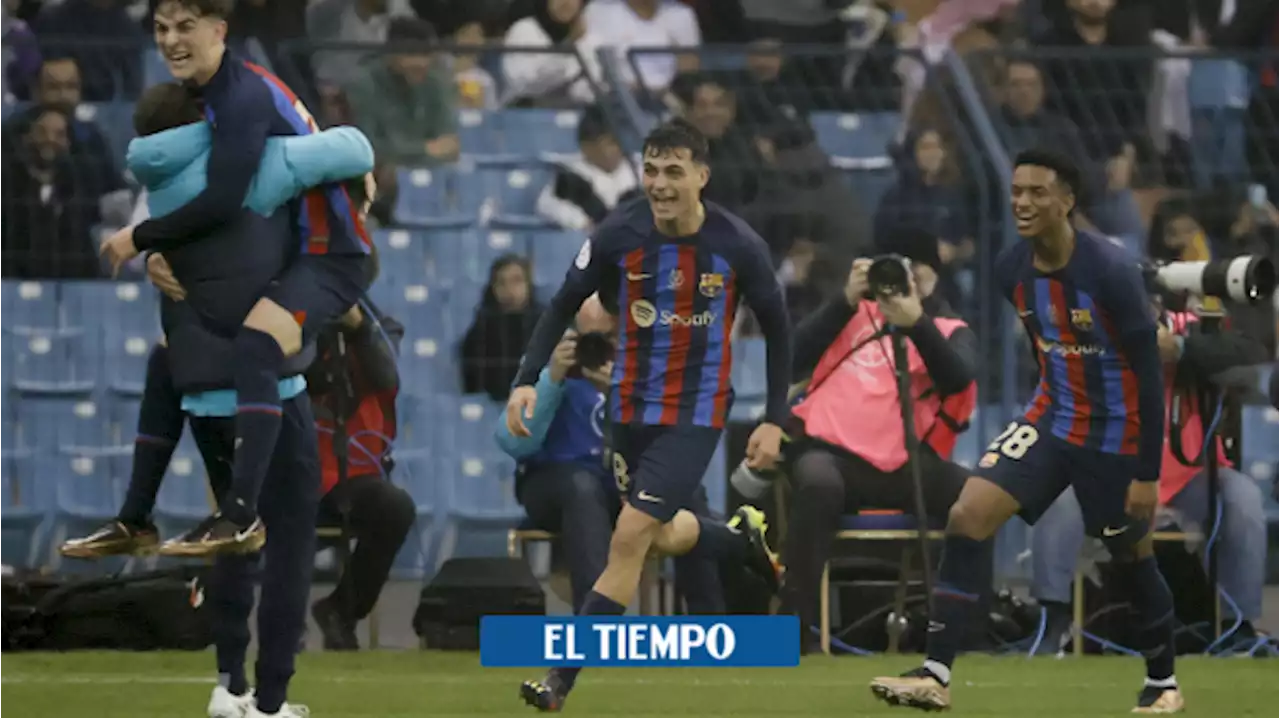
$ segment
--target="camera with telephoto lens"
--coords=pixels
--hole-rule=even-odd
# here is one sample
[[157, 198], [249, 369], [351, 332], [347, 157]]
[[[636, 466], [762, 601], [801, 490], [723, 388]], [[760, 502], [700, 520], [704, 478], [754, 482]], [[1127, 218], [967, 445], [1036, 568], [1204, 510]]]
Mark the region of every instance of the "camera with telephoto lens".
[[1186, 294], [1198, 296], [1210, 296], [1242, 303], [1256, 303], [1271, 297], [1277, 286], [1277, 267], [1268, 257], [1244, 255], [1232, 258], [1204, 261], [1177, 261], [1160, 264], [1144, 264], [1143, 271], [1148, 290], [1155, 294], [1162, 290], [1178, 294]]
[[614, 345], [608, 334], [603, 332], [590, 332], [578, 336], [576, 340], [575, 361], [575, 368], [595, 370], [600, 368], [612, 359], [615, 351]]
[[911, 291], [910, 279], [911, 265], [910, 260], [897, 254], [886, 254], [874, 258], [867, 272], [868, 298], [873, 299], [880, 297], [900, 295], [905, 296], [910, 295]]

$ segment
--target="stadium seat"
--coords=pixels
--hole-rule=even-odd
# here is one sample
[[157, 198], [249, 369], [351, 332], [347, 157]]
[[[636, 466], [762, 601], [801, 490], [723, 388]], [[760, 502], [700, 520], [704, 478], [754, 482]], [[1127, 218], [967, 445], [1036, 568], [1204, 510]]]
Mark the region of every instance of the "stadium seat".
[[97, 383], [100, 336], [97, 331], [72, 331], [53, 333], [34, 332], [22, 334], [9, 332], [6, 328], [3, 340], [11, 345], [8, 353], [14, 364], [11, 376], [12, 386], [22, 393], [36, 395], [75, 395], [91, 392]]
[[734, 342], [733, 346], [732, 383], [736, 397], [742, 399], [763, 399], [767, 392], [766, 351], [766, 341], [761, 338], [744, 338]]
[[7, 566], [36, 568], [40, 565], [43, 554], [42, 538], [45, 534], [45, 521], [50, 500], [48, 495], [52, 482], [37, 471], [34, 452], [16, 447], [8, 435], [0, 452], [0, 527], [3, 538], [0, 542], [0, 559]]
[[63, 307], [77, 306], [76, 315], [84, 318], [84, 325], [101, 329], [101, 349], [102, 377], [107, 387], [120, 394], [140, 396], [143, 390], [148, 358], [152, 347], [162, 335], [159, 319], [159, 293], [147, 283], [126, 283], [91, 282], [87, 283], [69, 283], [64, 286]]
[[520, 257], [528, 257], [530, 252], [527, 236], [523, 233], [497, 229], [490, 229], [479, 236], [480, 241], [471, 244], [475, 251], [469, 254], [465, 268], [467, 280], [484, 284], [488, 284], [491, 267], [498, 258], [507, 255], [514, 255]]
[[159, 520], [174, 525], [172, 530], [179, 531], [205, 518], [212, 511], [213, 503], [205, 469], [196, 444], [188, 431], [179, 443], [166, 473], [157, 499], [156, 514]]
[[398, 223], [413, 227], [428, 228], [453, 225], [462, 220], [474, 219], [476, 211], [458, 204], [459, 171], [454, 167], [435, 167], [431, 168], [401, 168], [397, 170], [397, 194], [393, 214]]
[[3, 290], [0, 299], [3, 304], [3, 325], [5, 330], [17, 334], [25, 333], [33, 329], [45, 332], [50, 332], [60, 328], [58, 298], [58, 284], [54, 282], [46, 282], [11, 280], [5, 280], [0, 286]]
[[531, 231], [526, 233], [533, 268], [534, 282], [537, 287], [554, 292], [563, 282], [565, 275], [585, 241], [585, 234], [576, 231], [549, 229], [551, 230]]
[[502, 153], [504, 149], [502, 142], [502, 137], [500, 113], [489, 112], [473, 109], [460, 109], [457, 115], [458, 130], [461, 152], [468, 155]]
[[1249, 405], [1242, 408], [1241, 423], [1241, 469], [1258, 481], [1273, 481], [1277, 474], [1277, 469], [1280, 464], [1280, 446], [1277, 441], [1277, 411], [1270, 407]]
[[869, 159], [873, 158], [887, 158], [891, 147], [901, 126], [900, 114], [891, 112], [869, 113], [817, 112], [810, 115], [809, 120], [819, 145], [826, 153], [834, 157]]
[[87, 395], [83, 397], [21, 397], [9, 401], [17, 403], [16, 429], [22, 447], [36, 449], [40, 455], [51, 455], [58, 452], [69, 453], [78, 451], [90, 453], [103, 452], [119, 443], [119, 433], [112, 419], [109, 405], [99, 396]]
[[[918, 523], [914, 517], [895, 511], [865, 511], [842, 517], [836, 536], [837, 540], [880, 541], [893, 541], [902, 545], [898, 579], [899, 587], [895, 604], [896, 615], [904, 615], [907, 582], [911, 579], [913, 554], [918, 552]], [[820, 610], [818, 627], [822, 651], [829, 655], [831, 651], [831, 597], [830, 562], [823, 570], [819, 592]], [[897, 652], [900, 631], [890, 631], [889, 642], [889, 652]], [[930, 526], [927, 537], [931, 540], [939, 540], [944, 537], [940, 526]]]
[[452, 435], [449, 445], [455, 449], [442, 464], [442, 475], [450, 484], [449, 511], [464, 522], [515, 524], [523, 515], [523, 511], [516, 501], [513, 487], [515, 462], [498, 448], [493, 436], [502, 407], [484, 395], [465, 395], [461, 397], [440, 397], [440, 419]]
[[501, 124], [506, 139], [505, 152], [536, 157], [549, 153], [566, 154], [578, 152], [577, 128], [581, 113], [571, 110], [537, 109], [511, 109], [501, 112]]
[[86, 123], [94, 122], [101, 128], [113, 157], [122, 164], [127, 152], [128, 144], [135, 136], [133, 125], [134, 104], [129, 102], [107, 102], [105, 103], [82, 103], [75, 110], [76, 119]]

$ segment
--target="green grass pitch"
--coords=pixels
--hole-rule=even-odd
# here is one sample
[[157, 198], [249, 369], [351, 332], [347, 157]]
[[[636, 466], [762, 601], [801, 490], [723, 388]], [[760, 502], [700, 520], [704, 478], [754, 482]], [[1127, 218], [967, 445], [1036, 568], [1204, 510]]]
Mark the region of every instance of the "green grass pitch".
[[[793, 669], [600, 669], [585, 671], [565, 709], [564, 715], [635, 718], [785, 716], [860, 718], [918, 715], [915, 711], [875, 703], [866, 685], [871, 677], [912, 667], [918, 656], [809, 658]], [[303, 654], [291, 690], [291, 699], [309, 706], [315, 718], [383, 718], [536, 715], [517, 700], [519, 681], [542, 674], [538, 669], [482, 669], [475, 654], [407, 651], [352, 654]], [[92, 716], [96, 718], [171, 718], [203, 716], [212, 681], [212, 653], [82, 653], [74, 654], [9, 654], [4, 657], [0, 680], [12, 717]], [[1140, 685], [1142, 664], [1129, 658], [1037, 659], [966, 656], [957, 666], [952, 715], [1032, 718], [1093, 718], [1128, 714]], [[1187, 715], [1220, 718], [1278, 715], [1278, 666], [1275, 660], [1187, 658], [1179, 662], [1177, 673], [1188, 705]]]

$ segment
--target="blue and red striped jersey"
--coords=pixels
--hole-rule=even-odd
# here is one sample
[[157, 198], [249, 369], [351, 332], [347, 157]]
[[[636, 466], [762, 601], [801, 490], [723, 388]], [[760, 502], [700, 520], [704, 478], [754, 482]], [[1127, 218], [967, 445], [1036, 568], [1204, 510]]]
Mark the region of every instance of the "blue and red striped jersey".
[[[147, 220], [134, 230], [135, 245], [141, 250], [171, 248], [197, 240], [239, 214], [246, 193], [255, 174], [268, 137], [301, 135], [319, 131], [314, 119], [300, 99], [282, 80], [258, 65], [236, 58], [229, 51], [211, 82], [196, 90], [212, 129], [207, 188], [200, 195], [168, 215]], [[311, 189], [302, 196], [298, 217], [302, 251], [311, 254], [364, 254], [370, 252], [371, 240], [344, 186], [335, 183]]]
[[657, 231], [647, 199], [641, 198], [619, 206], [585, 243], [531, 341], [515, 385], [532, 384], [580, 304], [598, 290], [606, 307], [619, 316], [610, 401], [612, 420], [628, 424], [724, 427], [733, 398], [731, 335], [741, 300], [750, 305], [767, 337], [769, 385], [766, 418], [779, 424], [785, 419], [790, 357], [790, 331], [783, 296], [765, 243], [745, 222], [713, 203], [705, 203], [706, 219], [698, 234], [687, 237], [669, 237]]
[[[1163, 398], [1161, 368], [1155, 346], [1156, 324], [1137, 260], [1109, 240], [1087, 232], [1077, 232], [1075, 248], [1065, 268], [1047, 274], [1034, 268], [1031, 243], [1021, 242], [1003, 251], [996, 262], [996, 277], [1005, 296], [1012, 302], [1032, 342], [1040, 370], [1040, 382], [1024, 413], [1026, 421], [1074, 445], [1112, 454], [1140, 455], [1147, 470], [1153, 453], [1157, 473], [1163, 438]], [[1151, 412], [1148, 381], [1154, 381], [1157, 406]]]

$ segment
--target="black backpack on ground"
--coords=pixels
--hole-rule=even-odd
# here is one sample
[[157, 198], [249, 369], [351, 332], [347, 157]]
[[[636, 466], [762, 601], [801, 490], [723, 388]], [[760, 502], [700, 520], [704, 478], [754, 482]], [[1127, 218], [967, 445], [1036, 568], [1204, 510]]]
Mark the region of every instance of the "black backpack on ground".
[[497, 558], [458, 558], [447, 561], [428, 585], [422, 589], [419, 605], [413, 618], [414, 629], [427, 649], [478, 651], [480, 618], [485, 615], [546, 615], [546, 600], [541, 586], [523, 559]]
[[213, 643], [211, 620], [205, 603], [204, 566], [193, 566], [134, 574], [81, 580], [23, 574], [3, 578], [4, 650], [65, 650], [88, 649], [127, 650], [201, 650]]

